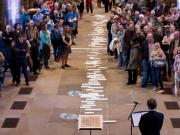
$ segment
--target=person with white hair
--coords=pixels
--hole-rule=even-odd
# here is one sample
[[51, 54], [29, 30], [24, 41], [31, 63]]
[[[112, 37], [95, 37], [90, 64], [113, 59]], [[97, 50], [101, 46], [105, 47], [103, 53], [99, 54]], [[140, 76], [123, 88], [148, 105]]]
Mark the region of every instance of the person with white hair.
[[135, 24], [136, 24], [139, 19], [139, 13], [140, 15], [139, 11], [135, 11], [134, 16], [133, 14], [131, 18], [132, 20]]
[[10, 51], [12, 42], [14, 38], [14, 33], [13, 35], [12, 27], [10, 25], [6, 25], [6, 29], [3, 33], [2, 37], [5, 44], [5, 71], [9, 68], [10, 58]]
[[141, 14], [139, 15], [139, 19], [136, 24], [140, 25], [141, 26], [143, 24], [145, 24], [144, 16], [145, 15]]

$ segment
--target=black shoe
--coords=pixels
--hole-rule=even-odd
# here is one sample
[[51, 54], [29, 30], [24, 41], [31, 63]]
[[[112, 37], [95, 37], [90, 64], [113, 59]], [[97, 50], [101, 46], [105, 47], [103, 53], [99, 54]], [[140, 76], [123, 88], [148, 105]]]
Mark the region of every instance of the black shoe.
[[39, 74], [36, 70], [33, 75], [38, 75]]
[[127, 82], [127, 85], [132, 85], [134, 83], [130, 82]]
[[65, 66], [60, 67], [63, 69], [65, 69]]
[[72, 42], [72, 45], [76, 45], [76, 43], [74, 42]]
[[49, 69], [50, 67], [49, 66], [45, 66], [45, 69]]
[[57, 59], [56, 58], [55, 62], [59, 62], [61, 60]]
[[16, 86], [19, 86], [20, 84], [20, 82], [18, 82], [17, 81]]
[[68, 67], [72, 67], [70, 65], [66, 64], [63, 66]]
[[29, 82], [26, 82], [26, 86], [29, 86]]

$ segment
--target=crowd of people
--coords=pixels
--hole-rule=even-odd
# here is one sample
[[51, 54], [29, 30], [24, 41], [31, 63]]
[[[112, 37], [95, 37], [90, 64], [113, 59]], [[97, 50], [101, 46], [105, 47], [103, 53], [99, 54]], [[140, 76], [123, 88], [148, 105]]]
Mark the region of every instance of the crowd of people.
[[[63, 69], [71, 67], [68, 63], [68, 57], [71, 52], [71, 46], [76, 45], [75, 40], [76, 36], [78, 33], [78, 24], [80, 17], [79, 18], [78, 8], [82, 2], [78, 3], [73, 0], [61, 0], [63, 1], [56, 0], [52, 1], [48, 0], [35, 0], [32, 8], [27, 10], [22, 6], [20, 18], [17, 23], [13, 25], [7, 24], [4, 31], [0, 31], [0, 89], [2, 89], [6, 71], [10, 69], [12, 77], [12, 83], [17, 86], [20, 85], [21, 79], [21, 72], [24, 76], [27, 87], [29, 84], [29, 74], [31, 71], [35, 75], [39, 74], [43, 66], [45, 69], [49, 69], [49, 62], [51, 50], [53, 50], [54, 56], [54, 60], [57, 62], [61, 61], [62, 65], [61, 68]], [[83, 12], [84, 4], [80, 8], [82, 13]]]
[[176, 3], [172, 3], [171, 6], [165, 4], [163, 0], [150, 0], [138, 2], [135, 0], [123, 0], [116, 3], [111, 11], [110, 18], [107, 23], [108, 37], [108, 43], [107, 52], [115, 58], [118, 62], [118, 66], [120, 69], [124, 69], [128, 71], [128, 78], [127, 85], [132, 85], [137, 83], [137, 79], [138, 75], [142, 75], [141, 86], [142, 88], [146, 88], [150, 82], [152, 85], [154, 91], [159, 90], [160, 93], [164, 92], [164, 88], [163, 81], [169, 81], [171, 77], [175, 75], [174, 80], [175, 87], [174, 94], [178, 94], [179, 85], [180, 79], [180, 10], [177, 6]]

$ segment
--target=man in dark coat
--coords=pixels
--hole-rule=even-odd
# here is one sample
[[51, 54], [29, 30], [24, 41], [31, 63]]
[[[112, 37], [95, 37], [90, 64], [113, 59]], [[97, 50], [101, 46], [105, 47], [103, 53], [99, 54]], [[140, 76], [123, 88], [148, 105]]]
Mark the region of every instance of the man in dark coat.
[[158, 112], [155, 111], [155, 110], [157, 106], [156, 100], [152, 98], [147, 101], [147, 105], [149, 109], [149, 112], [143, 115], [140, 120], [139, 127], [140, 130], [142, 135], [160, 135], [160, 131], [162, 127], [164, 118], [164, 115], [162, 113]]
[[27, 86], [29, 85], [29, 81], [27, 69], [27, 58], [28, 46], [25, 40], [24, 41], [24, 36], [22, 33], [20, 36], [19, 34], [19, 38], [18, 40], [15, 44], [14, 49], [16, 57], [16, 65], [17, 65], [16, 69], [17, 67], [16, 72], [16, 79], [17, 87], [20, 83], [21, 75], [21, 71], [23, 72], [25, 79], [26, 84]]

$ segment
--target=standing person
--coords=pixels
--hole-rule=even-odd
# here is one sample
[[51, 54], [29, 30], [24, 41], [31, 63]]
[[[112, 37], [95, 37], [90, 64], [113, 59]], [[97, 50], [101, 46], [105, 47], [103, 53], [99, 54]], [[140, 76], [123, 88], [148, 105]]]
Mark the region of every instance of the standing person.
[[27, 69], [27, 56], [26, 58], [28, 50], [28, 45], [24, 39], [25, 37], [24, 35], [20, 34], [18, 40], [18, 42], [17, 40], [14, 47], [16, 58], [16, 66], [17, 64], [16, 68], [17, 66], [16, 72], [17, 76], [16, 81], [17, 85], [16, 83], [17, 87], [20, 83], [21, 73], [21, 69], [24, 75], [25, 79], [25, 81], [27, 86], [29, 85], [29, 81]]
[[[67, 11], [65, 17], [65, 22], [68, 26], [69, 25], [70, 30], [70, 34], [72, 39], [72, 41], [75, 37], [73, 33], [77, 25], [77, 21], [78, 21], [77, 15], [73, 8], [73, 7], [69, 2], [67, 5]], [[74, 41], [71, 42], [73, 43], [71, 44], [76, 45]]]
[[139, 125], [139, 130], [140, 128], [141, 135], [160, 135], [160, 131], [163, 125], [164, 116], [165, 115], [161, 113], [156, 111], [155, 109], [157, 108], [157, 103], [155, 99], [151, 98], [147, 101], [147, 107], [148, 105], [149, 112], [143, 115], [140, 120]]
[[180, 92], [178, 92], [178, 91], [180, 84], [180, 46], [177, 50], [177, 56], [176, 54], [174, 64], [174, 68], [175, 76], [174, 74], [175, 81], [174, 94], [177, 96]]
[[62, 51], [63, 41], [62, 36], [60, 30], [59, 24], [57, 24], [59, 23], [55, 24], [54, 29], [52, 31], [52, 41], [54, 52], [54, 58], [56, 62], [59, 62], [60, 60], [61, 54], [62, 56]]
[[130, 58], [128, 66], [128, 81], [127, 85], [136, 84], [137, 80], [138, 70], [137, 72], [139, 61], [138, 63], [139, 58], [138, 56], [139, 50], [139, 46], [138, 42], [134, 40], [133, 43], [132, 47], [131, 48], [130, 54]]
[[123, 67], [124, 65], [123, 53], [124, 47], [124, 39], [123, 41], [124, 37], [124, 27], [121, 25], [119, 25], [117, 34], [117, 38], [118, 38], [120, 42], [120, 46], [117, 48], [118, 56], [118, 67]]
[[78, 7], [80, 18], [81, 20], [83, 15], [84, 9], [84, 0], [80, 0], [79, 5], [78, 3]]
[[40, 60], [39, 47], [38, 40], [37, 39], [33, 39], [31, 42], [31, 46], [30, 51], [31, 55], [30, 53], [32, 59], [33, 67], [33, 71], [34, 75], [37, 75], [38, 74], [38, 70], [40, 67]]
[[172, 65], [174, 63], [174, 59], [177, 52], [177, 48], [180, 47], [180, 35], [179, 31], [176, 31], [174, 34], [174, 40], [171, 42], [170, 47], [170, 58]]
[[161, 72], [163, 68], [165, 65], [166, 57], [163, 50], [161, 48], [159, 43], [157, 41], [154, 46], [153, 50], [150, 55], [150, 59], [152, 63], [152, 83], [154, 88], [153, 89], [154, 91], [157, 90], [158, 86], [158, 82], [160, 85], [160, 90], [161, 88], [160, 92], [163, 92], [164, 86], [163, 88], [163, 83], [161, 77]]
[[110, 53], [109, 46], [112, 40], [111, 28], [113, 23], [114, 23], [114, 16], [111, 16], [109, 21], [107, 22], [106, 26], [108, 33], [108, 38], [107, 49], [107, 53]]
[[47, 25], [45, 24], [43, 24], [42, 29], [41, 33], [40, 31], [40, 36], [41, 48], [43, 53], [43, 57], [45, 69], [49, 69], [48, 61], [50, 57], [50, 53], [51, 39], [51, 34], [49, 30], [47, 29]]
[[125, 59], [126, 65], [127, 67], [130, 56], [131, 44], [131, 42], [135, 34], [135, 30], [134, 23], [130, 23], [128, 26], [128, 27], [125, 32], [124, 37], [124, 42], [125, 46], [124, 51], [124, 55], [127, 57], [125, 58], [126, 60]]
[[143, 72], [142, 81], [141, 87], [143, 88], [147, 87], [148, 80], [149, 81], [151, 82], [152, 81], [151, 78], [152, 80], [151, 72], [151, 66], [150, 57], [152, 50], [153, 52], [154, 44], [154, 38], [152, 33], [148, 33], [146, 39], [142, 45], [141, 49], [142, 59]]
[[[170, 56], [170, 46], [171, 42], [170, 37], [169, 39], [167, 35], [166, 34], [163, 38], [162, 42], [162, 46], [161, 47], [164, 52], [166, 56], [167, 62], [167, 67], [166, 64], [163, 68], [163, 79], [168, 80], [167, 74], [167, 72], [170, 77], [171, 73], [171, 69], [170, 58], [169, 60]], [[167, 69], [168, 66], [168, 71]]]
[[92, 0], [86, 0], [86, 5], [87, 13], [89, 13], [89, 8], [92, 14], [93, 13], [93, 9]]
[[0, 52], [0, 90], [2, 90], [4, 81], [4, 76], [5, 78], [4, 71], [4, 56], [2, 52]]
[[5, 71], [9, 68], [10, 56], [11, 58], [10, 54], [11, 55], [10, 53], [12, 41], [13, 41], [14, 35], [12, 29], [12, 28], [9, 24], [8, 26], [7, 24], [6, 29], [3, 33], [3, 37], [2, 35], [3, 39], [3, 40], [5, 44]]
[[[109, 10], [109, 0], [103, 0], [103, 2], [106, 14]], [[112, 2], [112, 1], [111, 0], [111, 2]]]
[[71, 67], [71, 66], [67, 64], [68, 60], [69, 53], [71, 53], [71, 49], [72, 41], [70, 33], [70, 29], [68, 25], [65, 25], [64, 27], [64, 31], [63, 40], [64, 44], [62, 48], [62, 55], [63, 53], [62, 60], [62, 69], [65, 69], [65, 67]]

